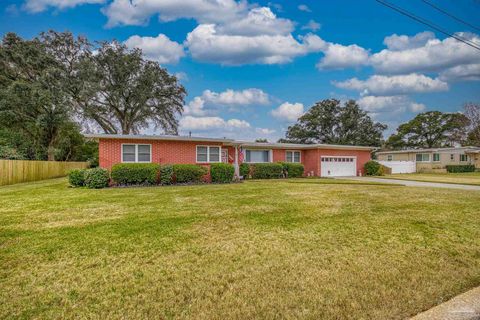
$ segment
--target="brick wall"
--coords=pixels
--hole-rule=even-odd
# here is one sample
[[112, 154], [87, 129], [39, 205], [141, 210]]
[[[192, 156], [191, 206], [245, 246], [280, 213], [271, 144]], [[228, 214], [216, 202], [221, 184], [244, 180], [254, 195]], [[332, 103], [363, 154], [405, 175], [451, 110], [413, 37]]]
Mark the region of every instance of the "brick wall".
[[[99, 162], [101, 167], [109, 169], [115, 164], [121, 162], [121, 145], [125, 143], [128, 144], [150, 144], [152, 147], [152, 162], [164, 164], [197, 164], [196, 159], [196, 145], [221, 146], [221, 143], [208, 142], [186, 141], [145, 140], [139, 139], [135, 140], [109, 139], [100, 139], [99, 148]], [[364, 163], [370, 160], [370, 151], [339, 150], [323, 149], [314, 149], [312, 150], [301, 150], [301, 162], [305, 165], [305, 175], [312, 174], [316, 176], [320, 176], [321, 168], [320, 156], [357, 156], [357, 172], [363, 172]], [[273, 162], [282, 162], [286, 160], [286, 151], [289, 149], [273, 149]], [[228, 162], [234, 164], [235, 150], [233, 147], [221, 147], [228, 150]]]

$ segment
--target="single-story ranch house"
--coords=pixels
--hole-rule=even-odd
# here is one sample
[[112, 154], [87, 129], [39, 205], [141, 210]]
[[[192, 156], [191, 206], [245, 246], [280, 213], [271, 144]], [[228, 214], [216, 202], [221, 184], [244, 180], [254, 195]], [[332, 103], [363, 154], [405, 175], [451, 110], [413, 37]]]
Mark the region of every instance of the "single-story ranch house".
[[291, 162], [304, 164], [305, 176], [319, 176], [323, 177], [340, 176], [355, 176], [364, 174], [364, 164], [371, 159], [371, 153], [374, 147], [318, 144], [263, 143], [241, 141], [223, 138], [210, 138], [158, 135], [127, 135], [105, 134], [87, 134], [86, 137], [96, 139], [99, 143], [99, 166], [109, 169], [116, 163], [146, 163], [150, 162], [164, 164], [198, 164], [207, 166], [211, 163], [224, 162], [234, 164], [236, 175], [239, 176], [239, 164], [246, 163]]
[[480, 147], [465, 147], [438, 148], [422, 149], [416, 149], [392, 151], [384, 151], [376, 153], [379, 161], [384, 162], [408, 161], [415, 162], [417, 171], [442, 170], [448, 165], [475, 165], [476, 168], [480, 168]]

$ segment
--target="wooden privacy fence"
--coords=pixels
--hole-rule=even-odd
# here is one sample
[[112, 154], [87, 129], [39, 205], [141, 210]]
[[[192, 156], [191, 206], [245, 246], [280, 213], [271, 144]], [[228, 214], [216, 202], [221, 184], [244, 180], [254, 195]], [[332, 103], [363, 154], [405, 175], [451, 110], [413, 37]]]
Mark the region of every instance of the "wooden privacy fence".
[[76, 169], [85, 168], [89, 167], [87, 162], [71, 162], [49, 161], [16, 160], [0, 160], [0, 185], [8, 185], [23, 182], [34, 181], [52, 178], [65, 176], [69, 170]]

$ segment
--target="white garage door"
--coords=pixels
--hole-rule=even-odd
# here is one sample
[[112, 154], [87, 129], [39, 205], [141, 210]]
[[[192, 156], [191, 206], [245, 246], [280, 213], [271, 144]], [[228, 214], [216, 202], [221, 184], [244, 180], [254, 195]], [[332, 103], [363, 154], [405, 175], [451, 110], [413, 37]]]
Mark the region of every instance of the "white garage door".
[[347, 176], [356, 176], [356, 156], [321, 156], [321, 176], [324, 177]]

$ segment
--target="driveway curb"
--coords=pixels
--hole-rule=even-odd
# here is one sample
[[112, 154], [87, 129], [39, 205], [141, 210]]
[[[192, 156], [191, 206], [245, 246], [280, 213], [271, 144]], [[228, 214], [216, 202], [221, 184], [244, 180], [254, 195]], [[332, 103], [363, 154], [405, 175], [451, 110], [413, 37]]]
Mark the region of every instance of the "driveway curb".
[[457, 296], [448, 301], [419, 314], [411, 318], [410, 320], [480, 320], [480, 286], [471, 290]]

